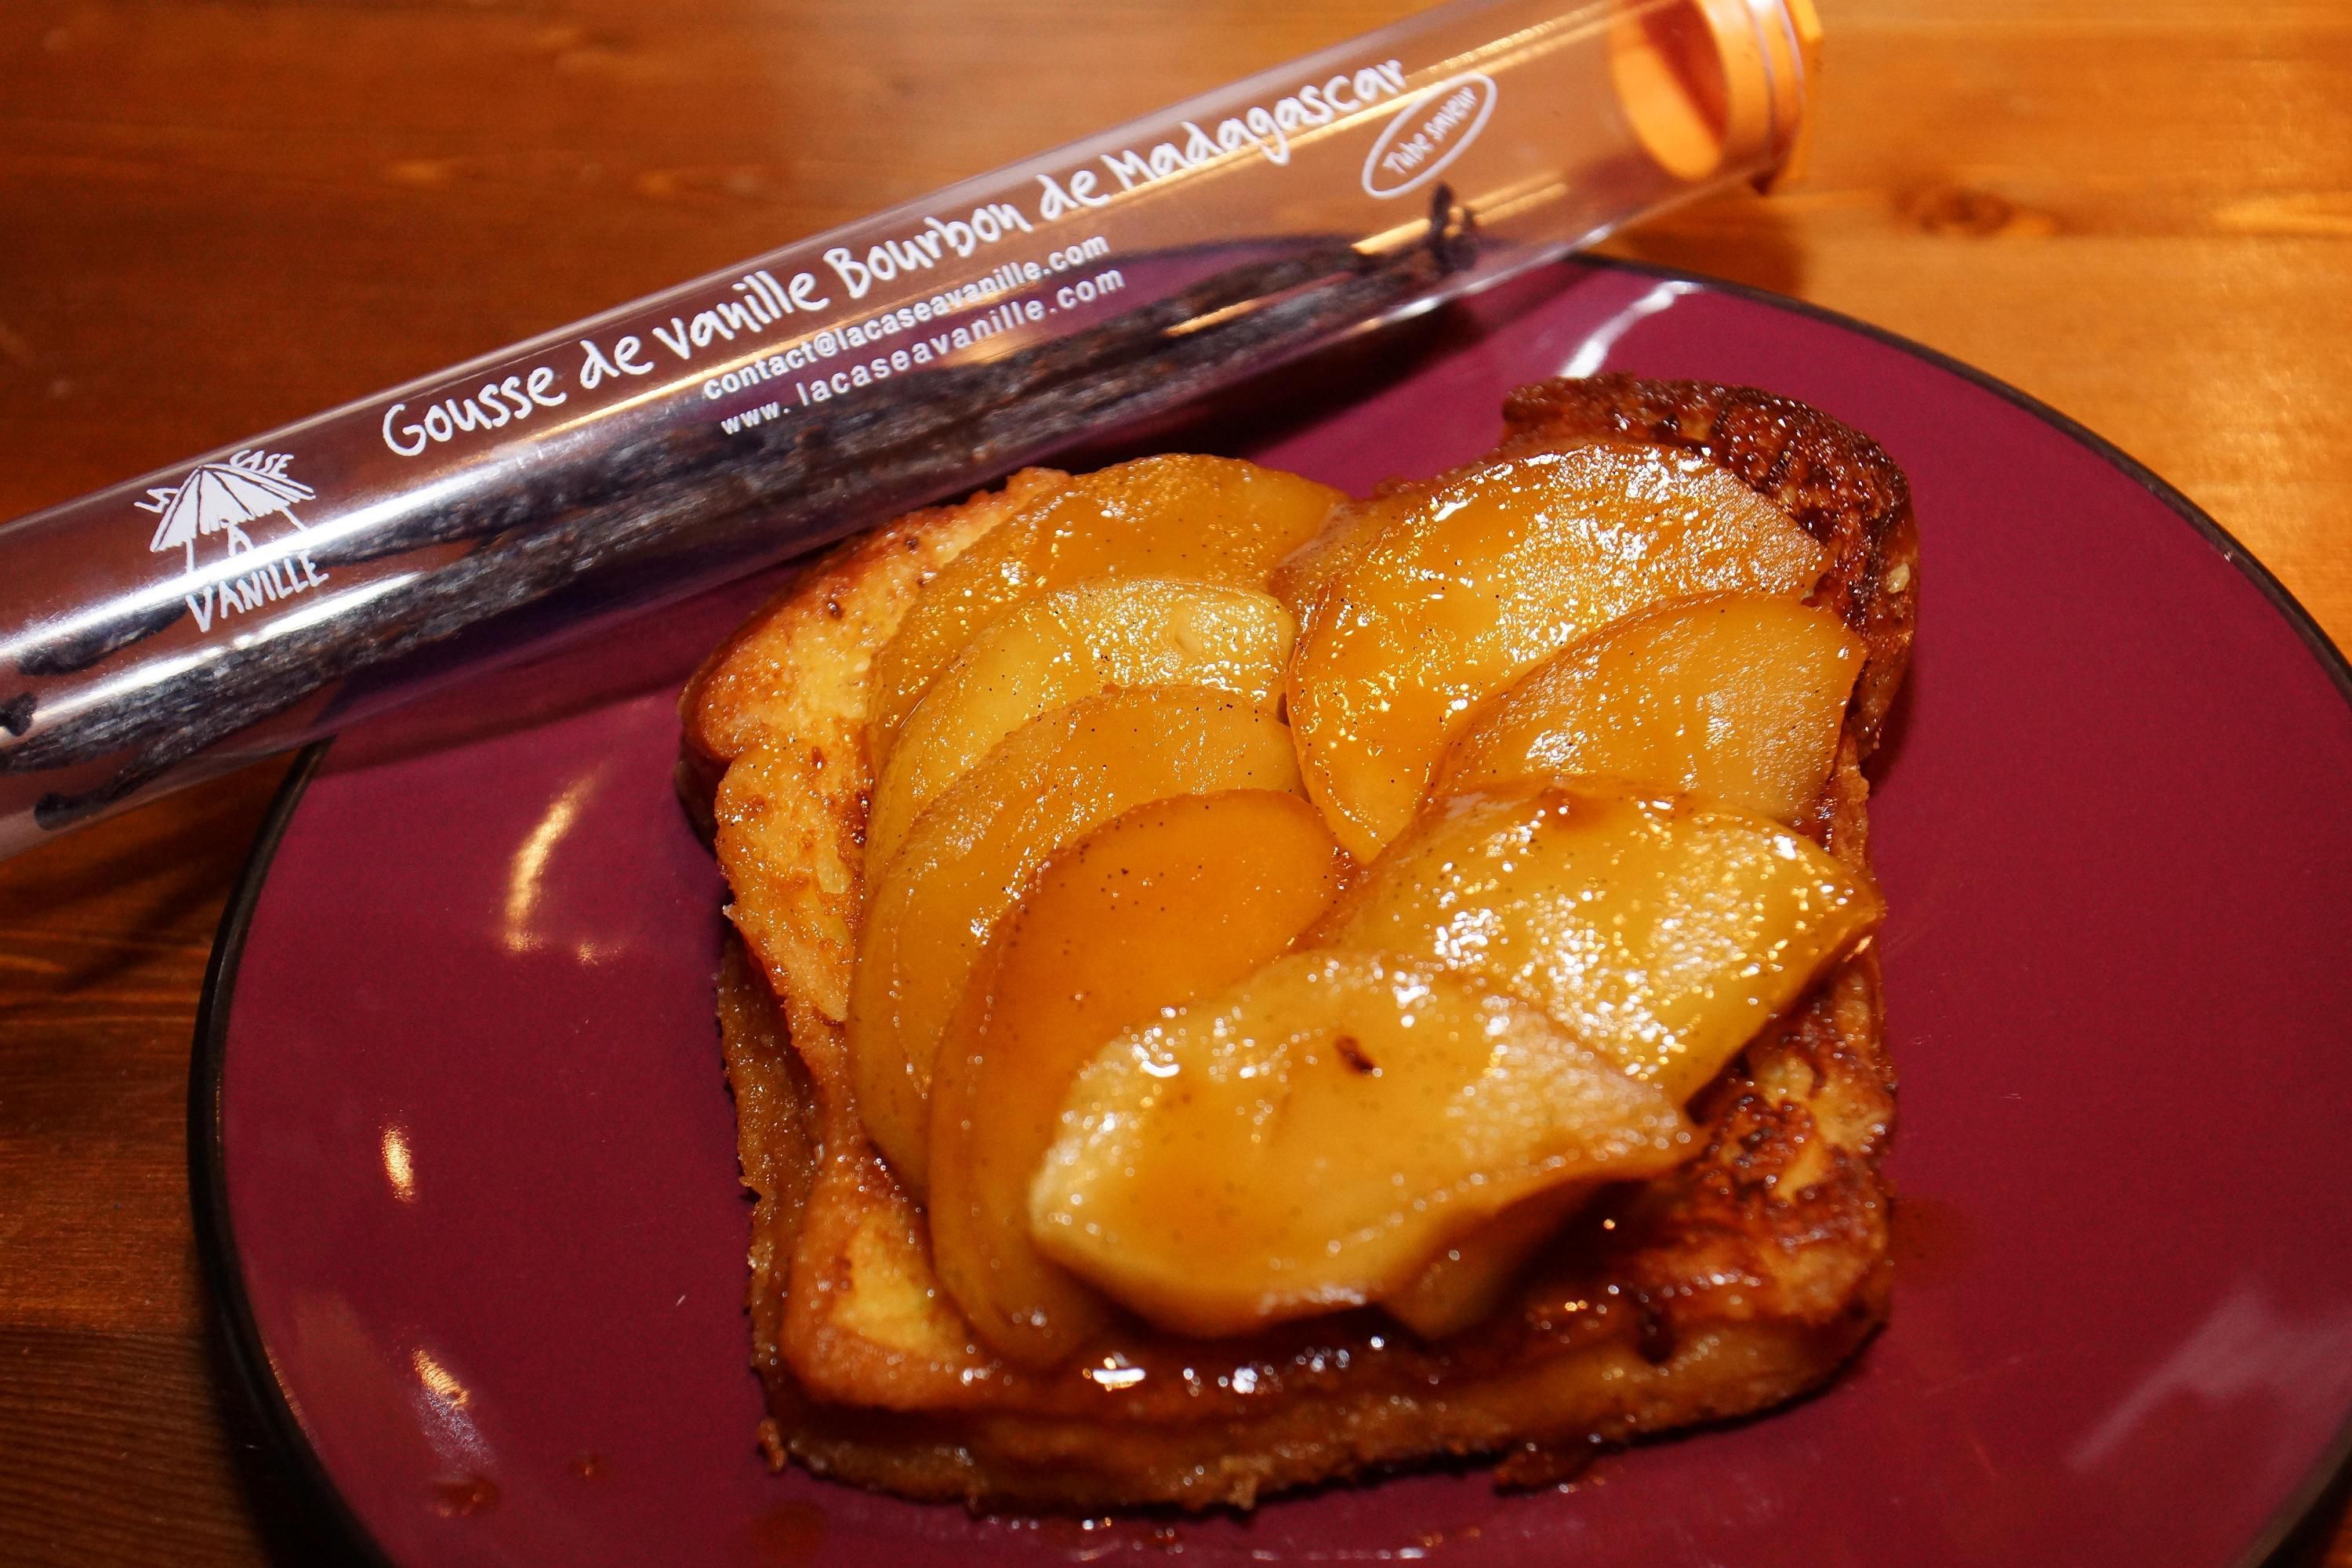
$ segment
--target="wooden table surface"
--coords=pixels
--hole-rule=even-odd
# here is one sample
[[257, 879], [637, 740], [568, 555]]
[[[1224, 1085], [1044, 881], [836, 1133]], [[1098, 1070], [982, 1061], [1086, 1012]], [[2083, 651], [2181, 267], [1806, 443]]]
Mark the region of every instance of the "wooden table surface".
[[[1405, 0], [1202, 0], [1179, 7], [1135, 0], [685, 0], [657, 7], [631, 0], [12, 0], [0, 10], [0, 513], [8, 518], [485, 351], [1392, 19]], [[2352, 640], [2352, 459], [2341, 426], [2352, 399], [2352, 5], [2318, 0], [1821, 0], [1831, 48], [1810, 181], [1781, 198], [1718, 200], [1621, 237], [1611, 249], [1779, 289], [1865, 318], [1982, 366], [2084, 421], [2175, 481], [2268, 563], [2339, 642]], [[222, 1380], [192, 1247], [182, 1129], [191, 1026], [214, 926], [280, 767], [264, 764], [0, 865], [0, 1562], [81, 1565], [328, 1561]], [[2293, 1560], [2352, 1565], [2352, 1532], [2338, 1500], [2305, 1532]]]

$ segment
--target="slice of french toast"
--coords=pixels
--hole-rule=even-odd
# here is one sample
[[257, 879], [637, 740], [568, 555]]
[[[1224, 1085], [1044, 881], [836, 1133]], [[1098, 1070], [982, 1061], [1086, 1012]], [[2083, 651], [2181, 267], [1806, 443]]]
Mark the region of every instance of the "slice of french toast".
[[[1188, 1341], [1129, 1321], [1076, 1363], [1037, 1373], [986, 1352], [932, 1274], [925, 1215], [872, 1148], [856, 1107], [843, 1040], [864, 882], [863, 836], [871, 777], [864, 731], [873, 661], [928, 577], [999, 522], [1067, 481], [1034, 469], [961, 505], [913, 514], [823, 557], [711, 658], [685, 692], [680, 793], [713, 830], [739, 937], [719, 980], [719, 1008], [745, 1181], [756, 1195], [749, 1301], [770, 1458], [917, 1498], [1086, 1510], [1136, 1502], [1247, 1506], [1267, 1492], [1441, 1455], [1499, 1454], [1504, 1483], [1539, 1483], [1577, 1467], [1601, 1443], [1764, 1409], [1826, 1381], [1885, 1315], [1890, 1196], [1878, 1167], [1895, 1110], [1874, 952], [1866, 948], [1837, 965], [1690, 1105], [1705, 1152], [1665, 1176], [1612, 1188], [1549, 1244], [1499, 1310], [1470, 1330], [1428, 1343], [1373, 1308], [1303, 1320], [1239, 1340]], [[1702, 456], [1776, 505], [1830, 552], [1814, 603], [1840, 616], [1867, 648], [1831, 780], [1800, 828], [1853, 867], [1867, 866], [1866, 788], [1859, 766], [1877, 742], [1906, 664], [1916, 603], [1916, 533], [1904, 477], [1872, 442], [1811, 409], [1751, 389], [1606, 377], [1541, 384], [1513, 395], [1494, 460], [1602, 440], [1645, 442]]]

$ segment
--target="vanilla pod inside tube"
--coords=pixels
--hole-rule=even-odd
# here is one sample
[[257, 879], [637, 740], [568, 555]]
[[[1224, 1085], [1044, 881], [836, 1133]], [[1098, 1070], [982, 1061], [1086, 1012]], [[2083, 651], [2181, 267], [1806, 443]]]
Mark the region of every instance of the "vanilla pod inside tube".
[[[0, 528], [0, 853], [323, 731], [396, 700], [444, 647], [514, 655], [783, 558], [1101, 431], [1187, 403], [1339, 336], [1424, 309], [1693, 194], [1783, 169], [1800, 142], [1813, 31], [1809, 9], [1780, 0], [1613, 0], [1574, 6], [1469, 0], [469, 364]], [[338, 699], [364, 672], [364, 701]]]

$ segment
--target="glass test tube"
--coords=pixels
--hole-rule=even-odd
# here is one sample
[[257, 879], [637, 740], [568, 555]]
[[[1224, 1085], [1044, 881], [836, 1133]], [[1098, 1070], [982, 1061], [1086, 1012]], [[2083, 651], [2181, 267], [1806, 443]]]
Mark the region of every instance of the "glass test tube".
[[173, 788], [327, 733], [460, 672], [488, 668], [982, 482], [1058, 447], [1179, 405], [1346, 334], [1425, 310], [1707, 190], [1784, 174], [1801, 153], [1819, 31], [1808, 0], [1462, 0], [1151, 115], [460, 366], [0, 527], [0, 856]]

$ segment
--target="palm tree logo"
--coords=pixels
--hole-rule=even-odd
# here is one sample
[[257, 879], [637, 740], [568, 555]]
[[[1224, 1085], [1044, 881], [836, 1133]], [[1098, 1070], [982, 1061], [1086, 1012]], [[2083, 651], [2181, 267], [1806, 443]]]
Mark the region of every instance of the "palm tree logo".
[[201, 463], [176, 487], [151, 488], [148, 500], [131, 503], [160, 517], [149, 547], [154, 553], [183, 546], [189, 574], [195, 571], [195, 542], [198, 536], [226, 532], [226, 553], [231, 555], [254, 549], [242, 526], [274, 513], [284, 517], [298, 529], [305, 527], [290, 510], [294, 504], [314, 499], [315, 490], [284, 475], [291, 455], [251, 449], [236, 453], [225, 463]]

